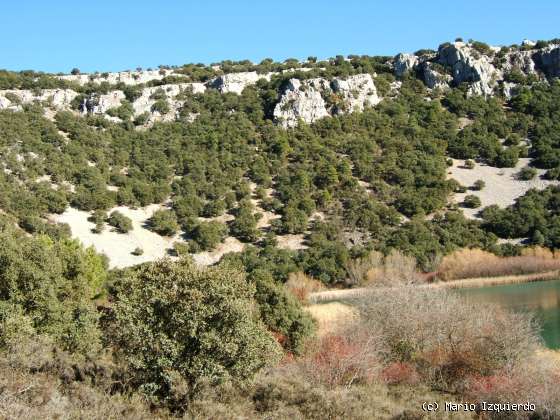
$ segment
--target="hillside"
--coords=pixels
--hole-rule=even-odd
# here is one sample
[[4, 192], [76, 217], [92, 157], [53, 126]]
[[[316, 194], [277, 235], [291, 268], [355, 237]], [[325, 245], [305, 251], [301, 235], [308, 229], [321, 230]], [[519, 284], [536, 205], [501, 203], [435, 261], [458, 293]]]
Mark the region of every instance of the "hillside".
[[[530, 315], [466, 300], [444, 287], [419, 287], [417, 283], [503, 276], [537, 278], [543, 270], [555, 274], [560, 266], [560, 46], [560, 39], [499, 47], [459, 39], [436, 48], [388, 57], [355, 56], [273, 62], [225, 61], [211, 65], [193, 64], [112, 73], [66, 74], [0, 71], [0, 418], [307, 418], [394, 419], [425, 418], [422, 402], [470, 402], [480, 411], [480, 402], [534, 404], [533, 408], [516, 412], [515, 418], [558, 418], [560, 373], [557, 354], [544, 351], [538, 324]], [[451, 414], [440, 411], [435, 418], [480, 418], [470, 409]], [[337, 301], [310, 305], [308, 297], [329, 296]], [[498, 419], [505, 413], [482, 413]]]
[[[223, 62], [212, 66], [190, 65], [115, 73], [56, 75], [29, 72], [0, 74], [0, 127], [2, 135], [2, 209], [29, 232], [66, 232], [52, 221], [67, 222], [73, 235], [107, 255], [113, 266], [122, 267], [176, 253], [172, 243], [185, 244], [198, 262], [206, 264], [218, 261], [223, 254], [256, 245], [250, 253], [278, 255], [329, 284], [345, 280], [344, 262], [370, 248], [384, 250], [396, 247], [414, 255], [425, 269], [430, 269], [430, 261], [459, 247], [479, 246], [501, 254], [515, 252], [511, 247], [497, 246], [497, 236], [555, 247], [560, 241], [553, 227], [553, 216], [543, 207], [537, 220], [510, 233], [499, 226], [501, 211], [532, 188], [545, 189], [555, 198], [560, 159], [555, 131], [558, 109], [559, 44], [555, 41], [524, 42], [521, 46], [491, 47], [483, 43], [458, 41], [440, 45], [438, 49], [387, 57], [348, 56], [319, 62], [314, 56], [303, 62]], [[133, 232], [110, 233], [106, 218], [116, 208], [135, 219]], [[466, 204], [461, 216], [465, 196], [480, 196], [482, 206], [499, 205], [480, 214], [477, 202]], [[487, 184], [481, 191], [468, 191], [479, 178]], [[475, 160], [474, 169], [461, 169], [462, 160]], [[158, 212], [129, 210], [150, 205]]]

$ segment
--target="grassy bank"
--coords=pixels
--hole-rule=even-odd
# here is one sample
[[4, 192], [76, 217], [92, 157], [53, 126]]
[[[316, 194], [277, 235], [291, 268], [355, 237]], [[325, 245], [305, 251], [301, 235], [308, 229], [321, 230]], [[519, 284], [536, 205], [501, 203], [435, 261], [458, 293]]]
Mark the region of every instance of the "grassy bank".
[[[551, 270], [542, 272], [519, 275], [510, 275], [491, 277], [468, 278], [455, 280], [418, 285], [419, 288], [432, 288], [437, 289], [446, 288], [450, 289], [467, 288], [471, 288], [510, 284], [517, 284], [533, 282], [554, 280], [560, 278], [560, 270]], [[311, 293], [309, 296], [309, 301], [315, 303], [335, 301], [340, 301], [352, 298], [360, 297], [368, 292], [369, 288], [363, 287], [354, 289], [332, 290]]]

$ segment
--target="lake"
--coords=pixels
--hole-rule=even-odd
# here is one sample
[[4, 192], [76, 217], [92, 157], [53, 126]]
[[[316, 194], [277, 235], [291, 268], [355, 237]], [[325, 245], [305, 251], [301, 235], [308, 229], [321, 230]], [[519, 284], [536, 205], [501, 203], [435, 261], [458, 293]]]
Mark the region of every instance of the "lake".
[[541, 334], [547, 347], [554, 349], [560, 349], [560, 280], [547, 281], [484, 287], [480, 288], [458, 289], [460, 293], [468, 298], [476, 301], [497, 304], [515, 311], [529, 311], [533, 312], [541, 323], [542, 327]]

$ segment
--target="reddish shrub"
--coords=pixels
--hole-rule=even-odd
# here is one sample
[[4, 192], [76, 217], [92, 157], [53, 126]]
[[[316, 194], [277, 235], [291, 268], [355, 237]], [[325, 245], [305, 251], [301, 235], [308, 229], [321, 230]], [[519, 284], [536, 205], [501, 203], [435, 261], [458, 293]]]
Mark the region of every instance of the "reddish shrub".
[[400, 362], [394, 362], [385, 367], [382, 371], [381, 374], [382, 379], [388, 384], [394, 385], [395, 384], [416, 384], [419, 380], [419, 376], [414, 366], [408, 363]]
[[332, 335], [326, 336], [319, 340], [315, 350], [306, 357], [300, 361], [311, 380], [332, 387], [339, 385], [350, 385], [357, 382], [371, 382], [378, 372], [380, 365], [372, 338], [365, 333], [357, 333], [353, 335]]

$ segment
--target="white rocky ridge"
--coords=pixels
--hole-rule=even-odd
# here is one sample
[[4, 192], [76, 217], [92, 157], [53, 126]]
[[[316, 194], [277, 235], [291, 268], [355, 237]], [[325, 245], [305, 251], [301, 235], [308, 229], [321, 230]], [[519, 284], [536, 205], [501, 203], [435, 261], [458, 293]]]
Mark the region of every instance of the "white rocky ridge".
[[[301, 119], [306, 123], [311, 123], [328, 116], [349, 112], [362, 111], [367, 106], [373, 106], [380, 102], [372, 76], [368, 74], [361, 74], [343, 78], [336, 78], [331, 81], [323, 78], [317, 78], [305, 80], [290, 79], [273, 111], [275, 122], [286, 128], [296, 126]], [[329, 97], [334, 94], [338, 100], [333, 106], [328, 106], [324, 98]]]
[[86, 74], [66, 75], [58, 76], [59, 79], [76, 83], [80, 85], [84, 85], [90, 82], [97, 83], [107, 82], [111, 84], [123, 83], [127, 85], [136, 85], [146, 83], [155, 80], [160, 80], [167, 76], [173, 74], [173, 71], [165, 69], [158, 70], [127, 71], [121, 72]]
[[[503, 93], [508, 98], [515, 92], [516, 86], [509, 82], [504, 81], [504, 76], [512, 72], [519, 72], [524, 75], [533, 75], [539, 77], [560, 77], [560, 44], [551, 44], [539, 49], [535, 49], [536, 43], [528, 41], [524, 41], [522, 49], [515, 49], [504, 54], [497, 54], [502, 49], [498, 47], [489, 47], [487, 52], [481, 52], [471, 43], [458, 42], [444, 44], [439, 47], [437, 55], [431, 54], [425, 54], [418, 57], [414, 55], [402, 53], [395, 56], [392, 61], [394, 72], [397, 77], [403, 77], [407, 72], [418, 71], [428, 88], [443, 88], [451, 81], [456, 85], [465, 82], [469, 84], [468, 92], [472, 95], [494, 95], [501, 84]], [[451, 70], [452, 77], [436, 70], [431, 66], [433, 61]]]
[[270, 80], [271, 73], [264, 75], [259, 74], [254, 71], [252, 72], [230, 73], [218, 77], [211, 82], [211, 86], [217, 89], [222, 93], [232, 92], [240, 95], [246, 86], [256, 84], [258, 80], [263, 79]]

